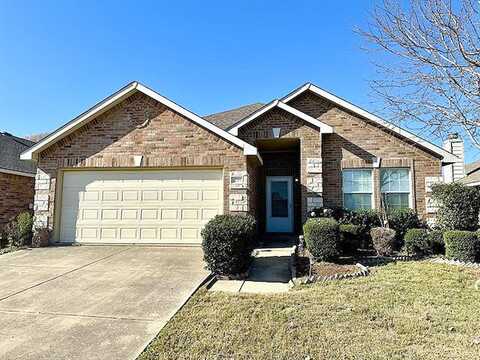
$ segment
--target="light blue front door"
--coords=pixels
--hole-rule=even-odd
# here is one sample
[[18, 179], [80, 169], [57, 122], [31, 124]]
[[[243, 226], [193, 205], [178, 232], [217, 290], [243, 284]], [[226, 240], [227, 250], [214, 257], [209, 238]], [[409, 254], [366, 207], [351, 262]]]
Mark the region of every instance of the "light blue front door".
[[288, 176], [271, 176], [266, 179], [267, 182], [266, 187], [266, 210], [267, 208], [266, 229], [267, 232], [283, 232], [288, 233], [293, 232], [293, 210], [292, 177]]

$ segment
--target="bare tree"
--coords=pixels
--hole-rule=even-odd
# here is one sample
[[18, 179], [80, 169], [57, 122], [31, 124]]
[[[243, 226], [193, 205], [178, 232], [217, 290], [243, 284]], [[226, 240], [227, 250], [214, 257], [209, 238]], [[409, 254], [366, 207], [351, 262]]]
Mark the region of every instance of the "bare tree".
[[480, 148], [480, 33], [479, 1], [471, 0], [411, 0], [407, 1], [389, 0], [379, 0], [371, 15], [371, 20], [367, 27], [359, 31], [371, 44], [370, 50], [380, 50], [374, 62], [378, 70], [378, 78], [372, 81], [372, 87], [390, 113], [399, 122], [410, 122], [414, 120], [435, 135], [444, 137], [447, 132], [460, 131], [465, 132], [476, 147]]
[[42, 133], [32, 134], [25, 137], [28, 140], [30, 140], [34, 142], [38, 142], [50, 134], [48, 132], [44, 132]]

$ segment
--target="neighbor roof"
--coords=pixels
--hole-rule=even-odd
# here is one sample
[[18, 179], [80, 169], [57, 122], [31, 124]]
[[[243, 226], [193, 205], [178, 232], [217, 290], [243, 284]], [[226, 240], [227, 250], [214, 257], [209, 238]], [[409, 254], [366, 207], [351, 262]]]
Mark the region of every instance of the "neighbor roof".
[[475, 171], [480, 170], [480, 160], [478, 160], [476, 161], [465, 165], [465, 172], [467, 175]]
[[138, 82], [134, 81], [125, 86], [110, 96], [101, 101], [91, 108], [78, 116], [49, 135], [36, 144], [31, 148], [21, 154], [21, 159], [30, 160], [35, 159], [39, 152], [47, 148], [86, 124], [92, 120], [135, 93], [140, 92], [154, 99], [187, 118], [198, 125], [216, 134], [220, 137], [237, 146], [243, 150], [245, 155], [254, 155], [259, 156], [257, 148], [225, 131], [219, 127], [177, 104]]
[[265, 105], [262, 103], [253, 103], [229, 110], [204, 116], [204, 119], [225, 130], [236, 123], [259, 109]]
[[22, 138], [17, 137], [5, 132], [0, 132], [0, 172], [16, 174], [26, 176], [35, 176], [36, 170], [35, 164], [29, 161], [20, 160], [20, 154], [36, 143]]
[[443, 159], [443, 163], [452, 163], [460, 160], [459, 158], [442, 148], [406, 130], [399, 127], [343, 99], [326, 91], [311, 83], [306, 83], [306, 84], [298, 88], [280, 100], [287, 104], [288, 102], [307, 91], [310, 91], [330, 101], [335, 104], [352, 112], [368, 120], [378, 124], [387, 129], [401, 136], [414, 142], [436, 154], [440, 155]]

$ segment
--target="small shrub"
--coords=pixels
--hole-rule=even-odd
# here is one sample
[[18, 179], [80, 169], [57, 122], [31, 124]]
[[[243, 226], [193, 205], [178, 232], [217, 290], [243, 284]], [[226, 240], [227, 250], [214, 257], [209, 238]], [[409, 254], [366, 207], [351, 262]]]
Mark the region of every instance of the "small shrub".
[[409, 229], [406, 233], [404, 237], [404, 250], [410, 255], [425, 255], [431, 252], [431, 248], [429, 239], [429, 235], [426, 229]]
[[395, 248], [400, 249], [403, 245], [403, 240], [406, 233], [409, 229], [419, 228], [423, 227], [423, 225], [415, 211], [411, 209], [391, 209], [387, 215], [389, 226], [396, 231], [396, 237]]
[[362, 233], [363, 229], [361, 225], [347, 224], [340, 224], [339, 227], [341, 248], [343, 252], [347, 253], [351, 253], [356, 251], [360, 246]]
[[396, 233], [393, 229], [381, 227], [377, 227], [370, 230], [371, 235], [374, 248], [380, 256], [387, 256], [392, 254], [394, 250]]
[[16, 223], [18, 234], [18, 242], [20, 246], [27, 245], [31, 244], [32, 237], [33, 217], [30, 212], [25, 211], [19, 214], [16, 218]]
[[242, 274], [246, 272], [251, 260], [251, 253], [253, 249], [256, 226], [254, 218], [250, 215], [246, 216], [226, 214], [228, 215], [217, 215], [206, 224], [201, 233], [203, 240], [202, 245], [204, 253], [204, 259], [209, 270], [218, 275], [223, 275], [230, 276]]
[[428, 233], [428, 238], [431, 250], [433, 254], [444, 254], [445, 252], [445, 244], [443, 238], [443, 231], [439, 230], [433, 230]]
[[32, 242], [32, 247], [44, 247], [48, 246], [51, 233], [51, 230], [47, 227], [36, 227], [33, 233]]
[[448, 259], [452, 259], [469, 262], [473, 262], [477, 260], [479, 247], [479, 240], [475, 232], [465, 231], [447, 231], [444, 233], [445, 251], [446, 256]]
[[340, 253], [339, 225], [336, 220], [329, 218], [316, 218], [314, 219], [308, 219], [304, 225], [303, 229], [304, 231], [304, 236], [307, 248], [309, 250], [313, 257], [322, 261], [335, 259]]
[[437, 214], [437, 224], [440, 229], [445, 230], [456, 230], [475, 231], [478, 227], [480, 207], [480, 189], [473, 187], [469, 187], [463, 184], [457, 183], [449, 184], [435, 184], [432, 188], [432, 197], [436, 202], [438, 207]]

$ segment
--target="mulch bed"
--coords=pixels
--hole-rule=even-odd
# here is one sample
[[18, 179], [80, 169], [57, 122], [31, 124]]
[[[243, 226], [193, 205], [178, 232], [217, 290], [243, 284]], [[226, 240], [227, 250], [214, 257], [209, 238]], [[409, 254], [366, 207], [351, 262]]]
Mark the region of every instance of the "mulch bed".
[[[317, 277], [324, 277], [339, 274], [355, 273], [359, 269], [352, 263], [340, 261], [336, 263], [326, 262], [315, 262], [312, 266], [312, 271], [311, 275]], [[310, 275], [309, 272], [309, 258], [305, 257], [298, 257], [296, 267], [297, 277], [306, 276]]]

